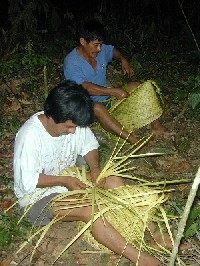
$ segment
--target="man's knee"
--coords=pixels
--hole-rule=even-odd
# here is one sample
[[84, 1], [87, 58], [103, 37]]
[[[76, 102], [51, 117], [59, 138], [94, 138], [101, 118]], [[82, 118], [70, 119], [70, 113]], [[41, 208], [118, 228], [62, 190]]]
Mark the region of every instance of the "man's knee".
[[[80, 213], [80, 215], [79, 220], [84, 222], [86, 223], [90, 221], [91, 219], [92, 210], [92, 206], [87, 206], [89, 207], [84, 207], [82, 211], [81, 209], [79, 213]], [[96, 207], [94, 207], [94, 212], [98, 212], [98, 208]]]
[[140, 84], [139, 82], [129, 82], [127, 86], [128, 88], [129, 93], [130, 92], [138, 87]]
[[106, 178], [106, 182], [104, 186], [105, 189], [112, 189], [117, 188], [124, 185], [124, 183], [121, 177], [115, 176], [110, 176]]
[[95, 116], [99, 117], [106, 113], [108, 113], [108, 111], [106, 107], [101, 103], [97, 102], [95, 102], [94, 105], [94, 112]]

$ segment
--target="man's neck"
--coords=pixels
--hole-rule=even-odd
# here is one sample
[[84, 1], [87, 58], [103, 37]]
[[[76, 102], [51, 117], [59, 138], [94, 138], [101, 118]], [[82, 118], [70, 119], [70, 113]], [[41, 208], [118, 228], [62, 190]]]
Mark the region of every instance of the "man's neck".
[[49, 118], [48, 118], [43, 114], [42, 114], [38, 116], [38, 118], [47, 132], [53, 137], [58, 137], [52, 129], [51, 122]]
[[96, 58], [89, 57], [84, 51], [85, 50], [81, 47], [83, 46], [79, 46], [77, 49], [77, 52], [79, 56], [80, 56], [91, 65], [94, 70], [96, 70]]
[[78, 48], [77, 46], [77, 52], [79, 55], [80, 56], [85, 59], [85, 60], [89, 62], [94, 61], [96, 61], [95, 58], [91, 58], [91, 57], [87, 55], [82, 47], [83, 46], [79, 46]]

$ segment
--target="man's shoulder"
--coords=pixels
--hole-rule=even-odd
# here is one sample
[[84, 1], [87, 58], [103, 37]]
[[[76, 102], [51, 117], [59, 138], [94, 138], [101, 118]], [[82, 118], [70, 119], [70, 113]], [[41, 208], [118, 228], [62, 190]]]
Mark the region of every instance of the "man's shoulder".
[[107, 44], [103, 43], [102, 46], [102, 51], [107, 51], [110, 50], [108, 51], [113, 50], [114, 46], [110, 44]]
[[90, 128], [88, 126], [86, 127], [81, 127], [77, 126], [76, 129], [75, 133], [76, 135], [83, 134], [88, 134], [92, 132]]
[[22, 125], [17, 133], [18, 137], [20, 135], [24, 137], [28, 135], [31, 135], [32, 137], [36, 137], [36, 133], [40, 131], [41, 129], [41, 124], [38, 118], [38, 115], [43, 113], [44, 112], [39, 112], [33, 115]]
[[88, 145], [92, 147], [92, 149], [97, 148], [98, 148], [99, 145], [97, 140], [94, 134], [88, 125], [88, 127], [79, 127], [79, 125], [76, 129], [76, 130], [72, 137], [74, 141], [80, 145], [81, 142], [85, 147], [88, 147]]
[[76, 138], [84, 138], [88, 140], [88, 142], [90, 138], [94, 136], [94, 134], [90, 128], [89, 126], [85, 127], [81, 127], [77, 126], [75, 133], [72, 135]]
[[109, 44], [102, 44], [101, 52], [99, 53], [97, 57], [100, 58], [104, 58], [108, 59], [109, 62], [112, 58], [114, 46], [113, 46]]
[[76, 48], [75, 48], [67, 54], [64, 60], [65, 61], [69, 61], [70, 59], [70, 61], [75, 59], [78, 58], [78, 55], [76, 51]]
[[72, 70], [75, 66], [77, 69], [77, 67], [79, 68], [83, 63], [83, 61], [78, 54], [76, 50], [76, 48], [75, 48], [65, 57], [64, 62], [64, 69], [68, 70], [66, 71]]

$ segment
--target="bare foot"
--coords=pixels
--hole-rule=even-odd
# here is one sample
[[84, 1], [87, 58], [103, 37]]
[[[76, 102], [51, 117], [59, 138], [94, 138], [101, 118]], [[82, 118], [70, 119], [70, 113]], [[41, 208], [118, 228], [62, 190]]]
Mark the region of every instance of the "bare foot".
[[165, 126], [161, 124], [159, 120], [156, 120], [151, 123], [152, 133], [156, 136], [162, 136], [168, 138], [166, 137], [170, 137], [176, 134], [175, 132], [171, 131], [168, 130]]
[[[158, 249], [163, 248], [161, 247], [168, 249], [172, 249], [173, 247], [173, 246], [172, 242], [168, 233], [163, 233], [163, 238], [160, 232], [155, 232], [156, 228], [156, 224], [152, 222], [148, 226], [151, 233], [152, 237], [151, 243], [150, 241], [149, 245], [152, 247]], [[189, 249], [191, 248], [191, 244], [187, 242], [183, 242], [185, 243], [180, 244], [179, 249], [180, 251], [184, 250]], [[154, 237], [154, 241], [153, 239]], [[164, 241], [163, 239], [164, 237]]]
[[140, 256], [138, 266], [161, 266], [161, 262], [157, 259], [154, 257], [144, 252], [142, 252]]
[[[155, 240], [156, 241], [151, 241], [149, 245], [152, 247], [157, 248], [155, 249], [160, 249], [161, 247], [159, 246], [161, 246], [168, 249], [172, 249], [173, 247], [173, 246], [172, 242], [168, 233], [163, 233], [164, 241], [163, 240], [163, 239], [160, 233], [158, 232], [159, 233], [154, 233], [153, 236]], [[185, 250], [191, 248], [191, 244], [187, 242], [183, 242], [185, 243], [180, 244], [179, 249], [180, 251]]]
[[168, 138], [173, 136], [177, 134], [176, 133], [172, 131], [170, 131], [165, 127], [164, 126], [165, 130], [164, 129], [160, 130], [161, 129], [157, 130], [152, 130], [152, 133], [156, 136], [163, 136], [164, 138]]
[[128, 142], [132, 145], [136, 144], [139, 140], [138, 139], [136, 136], [135, 137], [133, 133], [131, 133], [128, 138]]

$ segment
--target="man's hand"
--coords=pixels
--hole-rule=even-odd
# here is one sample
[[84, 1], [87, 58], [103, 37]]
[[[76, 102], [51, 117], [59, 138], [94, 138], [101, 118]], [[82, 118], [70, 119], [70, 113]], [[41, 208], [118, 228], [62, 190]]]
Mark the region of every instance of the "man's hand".
[[75, 190], [85, 189], [86, 187], [87, 186], [78, 179], [78, 178], [70, 176], [58, 176], [46, 175], [43, 173], [42, 172], [39, 176], [37, 187], [43, 188], [44, 187], [64, 186], [70, 191]]
[[78, 190], [85, 189], [86, 187], [86, 185], [79, 180], [79, 179], [75, 177], [67, 176], [65, 182], [64, 181], [64, 185], [69, 191]]
[[126, 59], [124, 58], [123, 57], [121, 61], [122, 65], [122, 69], [125, 76], [126, 73], [130, 79], [134, 74], [134, 71], [130, 66]]
[[104, 179], [97, 183], [96, 184], [96, 180], [101, 172], [100, 168], [94, 168], [90, 171], [89, 175], [89, 179], [90, 178], [94, 186], [96, 186], [100, 188], [104, 188], [105, 182], [106, 180]]
[[90, 151], [89, 153], [84, 156], [84, 158], [89, 166], [90, 167], [90, 171], [87, 176], [92, 182], [94, 185], [102, 188], [104, 187], [105, 179], [101, 181], [97, 184], [96, 181], [101, 172], [101, 170], [99, 164], [99, 153], [97, 149]]
[[121, 100], [128, 97], [129, 96], [128, 92], [127, 92], [124, 90], [120, 88], [112, 88], [112, 96], [114, 96], [119, 100]]
[[117, 59], [117, 60], [121, 61], [122, 67], [122, 69], [124, 73], [124, 75], [127, 74], [130, 79], [134, 74], [134, 73], [133, 69], [130, 66], [127, 60], [126, 59], [118, 49], [114, 48], [113, 51], [113, 58]]

